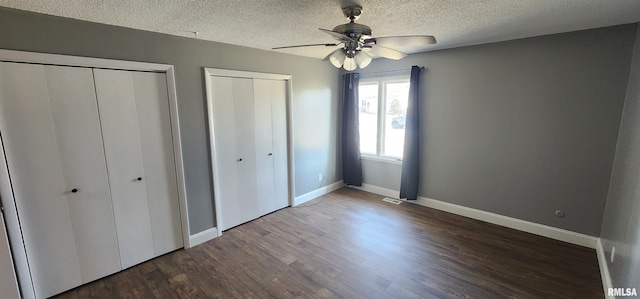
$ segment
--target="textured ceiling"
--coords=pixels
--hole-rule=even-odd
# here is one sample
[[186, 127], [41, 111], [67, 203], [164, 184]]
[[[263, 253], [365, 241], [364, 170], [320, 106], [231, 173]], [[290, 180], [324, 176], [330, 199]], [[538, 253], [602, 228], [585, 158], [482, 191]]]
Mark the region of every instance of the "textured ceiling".
[[[636, 22], [640, 21], [640, 0], [356, 0], [207, 0], [32, 0], [0, 0], [0, 6], [89, 21], [194, 38], [193, 32], [199, 32], [197, 38], [263, 49], [280, 46], [315, 43], [330, 43], [334, 41], [331, 37], [321, 32], [317, 28], [329, 29], [348, 21], [342, 16], [341, 7], [356, 3], [363, 7], [363, 15], [356, 21], [372, 27], [374, 37], [397, 35], [435, 35], [439, 44], [408, 51], [413, 52], [492, 42]], [[320, 58], [331, 52], [332, 48], [317, 47], [280, 50], [277, 51], [299, 55]]]

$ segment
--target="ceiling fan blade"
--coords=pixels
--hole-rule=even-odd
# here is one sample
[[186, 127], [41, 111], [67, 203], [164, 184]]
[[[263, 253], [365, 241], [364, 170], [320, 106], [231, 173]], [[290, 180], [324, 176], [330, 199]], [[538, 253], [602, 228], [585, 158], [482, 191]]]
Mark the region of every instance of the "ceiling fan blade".
[[427, 35], [415, 35], [413, 36], [393, 36], [373, 38], [365, 40], [365, 44], [373, 42], [377, 45], [390, 48], [407, 48], [423, 46], [437, 43], [435, 37]]
[[323, 46], [329, 47], [332, 46], [337, 46], [340, 44], [336, 43], [328, 43], [324, 44], [311, 44], [299, 45], [287, 46], [275, 47], [271, 49], [273, 50], [280, 49], [293, 48], [304, 47]]
[[343, 42], [350, 42], [357, 43], [357, 40], [351, 38], [347, 36], [337, 32], [335, 32], [331, 30], [319, 28], [321, 31], [326, 33]]
[[366, 47], [362, 50], [366, 50], [370, 53], [377, 56], [395, 60], [398, 60], [403, 58], [407, 56], [405, 53], [392, 49], [386, 47], [380, 46], [376, 44], [377, 45], [371, 45], [371, 48]]

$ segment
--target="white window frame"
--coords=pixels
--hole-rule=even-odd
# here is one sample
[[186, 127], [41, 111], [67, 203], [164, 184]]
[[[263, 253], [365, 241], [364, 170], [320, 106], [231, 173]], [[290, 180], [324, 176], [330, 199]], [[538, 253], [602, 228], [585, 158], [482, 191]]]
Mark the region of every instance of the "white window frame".
[[[377, 84], [378, 86], [377, 124], [376, 143], [376, 154], [366, 153], [361, 153], [361, 158], [367, 160], [379, 161], [394, 164], [402, 164], [403, 158], [385, 155], [381, 154], [384, 152], [384, 145], [386, 118], [386, 90], [387, 84], [394, 83], [410, 83], [410, 77], [408, 73], [407, 75], [402, 75], [378, 77], [362, 78], [359, 83], [359, 86], [364, 85], [370, 85]], [[360, 105], [360, 101], [358, 98], [358, 105]]]

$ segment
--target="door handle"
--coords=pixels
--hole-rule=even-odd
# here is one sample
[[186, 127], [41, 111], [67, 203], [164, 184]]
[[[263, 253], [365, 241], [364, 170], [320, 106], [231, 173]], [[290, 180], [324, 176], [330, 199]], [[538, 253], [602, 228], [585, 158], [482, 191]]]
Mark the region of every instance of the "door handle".
[[74, 188], [70, 191], [73, 193], [77, 193], [78, 191], [78, 189], [76, 188]]
[[268, 153], [268, 156], [272, 156], [274, 154], [272, 153]]
[[241, 158], [236, 160], [238, 161], [236, 162], [240, 162], [244, 159]]

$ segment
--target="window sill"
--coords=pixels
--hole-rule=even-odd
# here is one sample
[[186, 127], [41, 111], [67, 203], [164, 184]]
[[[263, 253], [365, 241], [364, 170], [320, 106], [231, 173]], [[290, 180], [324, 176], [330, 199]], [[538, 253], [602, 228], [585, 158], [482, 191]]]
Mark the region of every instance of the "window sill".
[[374, 161], [391, 164], [396, 165], [402, 165], [402, 160], [401, 160], [397, 158], [388, 157], [384, 157], [368, 155], [361, 154], [361, 159], [366, 160]]

